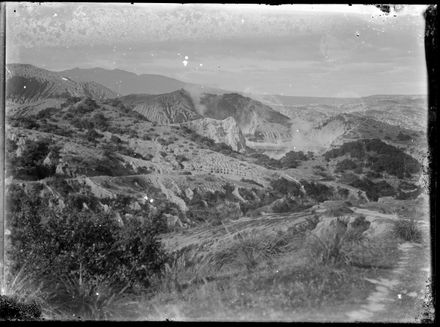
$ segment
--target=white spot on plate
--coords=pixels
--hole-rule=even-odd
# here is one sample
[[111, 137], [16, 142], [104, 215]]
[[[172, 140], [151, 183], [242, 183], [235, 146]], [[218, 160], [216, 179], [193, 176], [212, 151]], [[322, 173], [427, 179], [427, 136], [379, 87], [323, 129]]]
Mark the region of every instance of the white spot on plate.
[[399, 294], [397, 295], [398, 299], [401, 299], [403, 297], [401, 296], [403, 295]]
[[150, 203], [153, 203], [154, 201], [154, 199], [150, 199]]
[[185, 56], [185, 60], [188, 60], [190, 58], [187, 56]]
[[185, 67], [186, 67], [188, 63], [188, 62], [189, 61], [185, 60], [183, 61], [182, 62]]
[[201, 67], [204, 65], [201, 63], [198, 65]]
[[23, 86], [24, 89], [26, 89], [26, 86]]

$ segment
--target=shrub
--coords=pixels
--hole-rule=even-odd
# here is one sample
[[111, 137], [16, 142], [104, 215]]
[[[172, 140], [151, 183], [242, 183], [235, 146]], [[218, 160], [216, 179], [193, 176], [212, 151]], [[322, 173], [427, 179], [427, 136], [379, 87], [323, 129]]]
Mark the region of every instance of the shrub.
[[176, 160], [180, 163], [186, 161], [190, 160], [185, 156], [183, 155], [176, 155]]
[[44, 159], [51, 151], [55, 159], [57, 159], [59, 154], [59, 147], [52, 143], [51, 139], [42, 139], [36, 141], [26, 140], [22, 148], [21, 156], [17, 157], [14, 153], [8, 153], [8, 162], [9, 170], [14, 177], [29, 180], [38, 180], [55, 174], [55, 165], [47, 166], [43, 164]]
[[357, 168], [358, 166], [355, 162], [349, 159], [345, 159], [337, 163], [336, 167], [335, 172], [341, 172], [347, 170], [353, 170]]
[[96, 113], [91, 119], [91, 121], [95, 127], [104, 131], [106, 131], [109, 125], [108, 120], [102, 113]]
[[87, 119], [75, 118], [71, 121], [71, 124], [75, 127], [79, 129], [93, 129], [94, 127], [94, 123]]
[[411, 136], [403, 133], [402, 134], [401, 130], [397, 136], [397, 139], [400, 141], [407, 141], [411, 140]]
[[91, 211], [79, 209], [78, 200], [68, 198], [66, 208], [59, 214], [55, 214], [47, 205], [48, 198], [43, 199], [27, 195], [21, 188], [9, 193], [10, 211], [8, 220], [11, 231], [11, 242], [10, 257], [13, 264], [12, 270], [17, 271], [26, 265], [31, 268], [26, 273], [35, 280], [47, 283], [48, 287], [53, 288], [58, 280], [71, 277], [80, 284], [89, 283], [95, 291], [97, 286], [104, 282], [117, 288], [128, 287], [149, 287], [152, 278], [160, 273], [166, 260], [165, 256], [156, 237], [157, 229], [150, 220], [144, 220], [130, 219], [122, 227], [107, 214], [99, 211]]
[[301, 180], [301, 184], [303, 185], [307, 195], [313, 199], [318, 202], [321, 202], [332, 199], [334, 197], [335, 191], [333, 187], [324, 184], [313, 182], [309, 182], [305, 180]]
[[27, 129], [35, 129], [39, 128], [39, 124], [38, 123], [34, 117], [21, 117], [19, 118], [12, 118], [8, 119], [8, 123], [12, 126], [15, 127], [19, 127]]
[[114, 135], [112, 135], [110, 139], [110, 140], [112, 143], [121, 144], [122, 142], [122, 141], [118, 136]]
[[308, 159], [308, 157], [301, 151], [295, 152], [297, 151], [291, 151], [287, 153], [286, 153], [284, 157], [280, 159], [283, 168], [295, 168], [299, 165], [299, 161], [304, 161]]
[[131, 138], [138, 138], [138, 134], [136, 130], [132, 129], [130, 129], [128, 133]]
[[92, 112], [99, 107], [95, 100], [94, 100], [90, 98], [86, 98], [78, 102], [70, 107], [68, 111], [69, 112], [75, 116], [84, 115], [84, 114]]
[[297, 212], [303, 210], [307, 207], [290, 198], [288, 198], [284, 200], [286, 201], [278, 202], [272, 207], [273, 212], [278, 213], [293, 212]]
[[36, 118], [39, 119], [46, 119], [51, 118], [53, 117], [55, 113], [59, 112], [59, 109], [53, 108], [54, 107], [51, 107], [44, 109], [40, 111], [36, 114]]
[[398, 148], [385, 143], [378, 139], [366, 139], [345, 143], [340, 147], [336, 149], [333, 149], [325, 153], [324, 156], [327, 160], [348, 154], [353, 158], [357, 158], [362, 160], [367, 159], [368, 167], [375, 172], [386, 172], [399, 178], [409, 177], [413, 174], [418, 174], [421, 170], [421, 166], [418, 161]]
[[270, 184], [271, 188], [273, 189], [275, 193], [281, 196], [299, 196], [302, 194], [301, 190], [301, 186], [298, 182], [290, 181], [284, 178], [280, 179], [271, 181]]
[[87, 140], [87, 141], [92, 142], [96, 142], [96, 139], [99, 138], [103, 137], [103, 135], [95, 131], [97, 130], [93, 129], [89, 129], [86, 134], [85, 136]]

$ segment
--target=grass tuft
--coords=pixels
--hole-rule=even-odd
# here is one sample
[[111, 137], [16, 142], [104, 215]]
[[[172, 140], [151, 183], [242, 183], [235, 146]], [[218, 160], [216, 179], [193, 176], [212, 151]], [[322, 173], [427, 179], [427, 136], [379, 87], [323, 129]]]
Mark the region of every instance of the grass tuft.
[[396, 234], [402, 239], [406, 241], [411, 242], [421, 243], [422, 239], [422, 232], [416, 221], [413, 219], [403, 219], [396, 221], [394, 229]]

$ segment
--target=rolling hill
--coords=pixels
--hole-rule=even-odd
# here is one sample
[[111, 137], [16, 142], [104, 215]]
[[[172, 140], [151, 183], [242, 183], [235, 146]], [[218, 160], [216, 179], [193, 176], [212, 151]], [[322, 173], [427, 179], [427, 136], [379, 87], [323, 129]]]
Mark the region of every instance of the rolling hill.
[[43, 69], [27, 64], [8, 64], [6, 67], [6, 100], [16, 104], [27, 104], [49, 99], [57, 99], [71, 97], [89, 97], [97, 99], [115, 98], [116, 94], [108, 88], [93, 81], [81, 82], [75, 81], [64, 75]]

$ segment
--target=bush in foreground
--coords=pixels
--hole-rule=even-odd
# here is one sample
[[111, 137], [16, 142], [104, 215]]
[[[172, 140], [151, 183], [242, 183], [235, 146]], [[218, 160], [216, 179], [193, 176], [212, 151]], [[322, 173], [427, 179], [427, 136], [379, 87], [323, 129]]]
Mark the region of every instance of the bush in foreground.
[[10, 273], [15, 274], [25, 268], [27, 277], [37, 284], [43, 284], [43, 291], [51, 294], [49, 301], [50, 305], [55, 307], [59, 306], [70, 312], [95, 312], [101, 306], [106, 306], [112, 297], [126, 290], [135, 291], [149, 288], [161, 274], [167, 257], [163, 251], [157, 238], [158, 233], [154, 219], [141, 221], [136, 219], [127, 220], [122, 227], [108, 214], [80, 208], [66, 200], [67, 206], [58, 214], [48, 207], [48, 199], [28, 196], [21, 188], [15, 187], [9, 190], [9, 219], [11, 234], [11, 247], [8, 252], [12, 264]]

